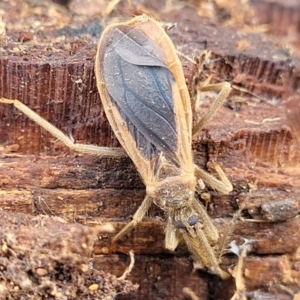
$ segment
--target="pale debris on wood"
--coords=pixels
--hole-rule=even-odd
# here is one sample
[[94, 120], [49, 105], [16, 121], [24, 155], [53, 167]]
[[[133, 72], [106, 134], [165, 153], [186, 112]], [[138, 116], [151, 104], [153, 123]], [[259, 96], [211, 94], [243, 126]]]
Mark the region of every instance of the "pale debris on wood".
[[129, 275], [132, 270], [134, 266], [135, 261], [134, 257], [134, 253], [133, 250], [131, 250], [129, 251], [130, 259], [130, 264], [126, 269], [121, 277], [118, 278], [118, 280], [125, 280], [128, 275]]

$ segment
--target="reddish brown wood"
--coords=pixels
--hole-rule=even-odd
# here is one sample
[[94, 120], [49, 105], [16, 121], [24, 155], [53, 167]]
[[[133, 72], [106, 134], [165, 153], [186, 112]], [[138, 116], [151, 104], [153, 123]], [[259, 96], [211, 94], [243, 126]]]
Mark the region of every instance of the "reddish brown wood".
[[[181, 58], [190, 92], [194, 93], [194, 84], [212, 73], [216, 82], [227, 80], [233, 83], [234, 90], [228, 101], [209, 125], [194, 138], [193, 149], [196, 163], [206, 169], [214, 161], [220, 162], [234, 185], [234, 191], [228, 196], [221, 196], [212, 190], [208, 211], [223, 236], [238, 208], [243, 208], [242, 217], [246, 218], [277, 221], [259, 223], [235, 221], [231, 228], [228, 242], [235, 240], [242, 245], [244, 237], [252, 241], [251, 251], [245, 259], [243, 271], [247, 295], [253, 299], [290, 299], [287, 290], [292, 294], [298, 292], [299, 270], [299, 218], [290, 219], [299, 214], [300, 196], [299, 146], [295, 138], [298, 127], [286, 117], [286, 102], [294, 96], [289, 107], [297, 114], [299, 81], [298, 59], [267, 34], [241, 32], [240, 28], [221, 27], [213, 21], [199, 16], [194, 8], [187, 6], [180, 9], [175, 8], [161, 15], [162, 21], [178, 24], [168, 31], [178, 50], [193, 60], [205, 49], [212, 50], [212, 61], [199, 77], [194, 64], [185, 58]], [[23, 2], [18, 8], [9, 6], [8, 1], [0, 4], [5, 11], [7, 28], [6, 39], [1, 41], [0, 64], [0, 95], [20, 100], [80, 142], [117, 147], [117, 142], [106, 120], [98, 96], [93, 71], [93, 60], [102, 22], [94, 17], [73, 16], [70, 12], [50, 9], [49, 3], [37, 5], [34, 10], [41, 23], [31, 30], [33, 9], [25, 14]], [[145, 196], [145, 189], [129, 159], [101, 158], [74, 154], [12, 107], [0, 105], [0, 186], [1, 208], [6, 211], [63, 216], [70, 222], [76, 221], [93, 227], [103, 221], [110, 221], [118, 230], [129, 220]], [[136, 254], [135, 266], [129, 278], [140, 285], [138, 292], [117, 299], [185, 299], [181, 289], [188, 286], [202, 299], [230, 299], [235, 289], [233, 280], [223, 282], [205, 272], [193, 270], [187, 249], [181, 245], [174, 254], [164, 250], [163, 213], [154, 206], [145, 220], [115, 247], [116, 254], [108, 254], [111, 234], [101, 234], [94, 248], [96, 268], [121, 276], [129, 261], [127, 252], [132, 248]], [[126, 1], [120, 3], [113, 14], [126, 19], [131, 15]], [[222, 265], [226, 269], [238, 261], [234, 255], [224, 255]], [[290, 20], [291, 12], [287, 4], [282, 3], [281, 20]], [[207, 110], [212, 98], [206, 98], [201, 106], [200, 114]], [[261, 15], [270, 7], [269, 1], [260, 1]], [[277, 23], [276, 14], [268, 13], [268, 22]], [[299, 7], [294, 3], [293, 16], [298, 18]], [[270, 213], [270, 204], [279, 206]], [[287, 205], [291, 205], [295, 213], [291, 215]], [[286, 27], [294, 28], [292, 22], [286, 22]], [[16, 16], [17, 9], [22, 18]]]

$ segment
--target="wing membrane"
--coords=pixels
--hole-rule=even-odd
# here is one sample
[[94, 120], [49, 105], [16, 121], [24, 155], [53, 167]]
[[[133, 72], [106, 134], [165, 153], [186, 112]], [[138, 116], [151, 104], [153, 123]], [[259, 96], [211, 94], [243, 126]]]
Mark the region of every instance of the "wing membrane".
[[96, 72], [98, 87], [105, 110], [111, 125], [120, 142], [137, 167], [146, 184], [155, 181], [157, 171], [164, 172], [160, 165], [162, 161], [169, 163], [179, 170], [174, 173], [179, 174], [181, 169], [189, 173], [194, 173], [191, 152], [191, 112], [190, 101], [184, 79], [182, 69], [175, 52], [173, 45], [161, 27], [154, 21], [150, 19], [144, 23], [126, 23], [108, 27], [100, 40], [96, 60]]
[[[118, 107], [121, 115], [126, 121], [139, 149], [145, 158], [150, 159], [155, 153], [154, 149], [161, 151], [169, 151], [175, 153], [177, 149], [177, 137], [172, 94], [172, 87], [174, 84], [174, 77], [167, 67], [156, 57], [148, 52], [118, 29], [115, 29], [112, 35], [115, 40], [122, 38], [118, 43], [112, 45], [107, 50], [107, 54], [103, 66], [104, 81], [109, 94]], [[160, 49], [152, 42], [152, 52], [159, 57], [161, 56]], [[139, 31], [135, 31], [135, 39], [142, 35]], [[146, 140], [153, 145], [146, 145]], [[138, 135], [143, 135], [143, 137], [137, 138]], [[139, 140], [142, 140], [142, 144], [139, 144]]]

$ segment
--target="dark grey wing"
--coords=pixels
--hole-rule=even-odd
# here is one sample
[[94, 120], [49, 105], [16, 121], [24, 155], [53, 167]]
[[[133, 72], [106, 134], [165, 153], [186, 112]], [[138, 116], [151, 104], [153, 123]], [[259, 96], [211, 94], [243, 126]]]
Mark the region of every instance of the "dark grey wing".
[[[177, 149], [177, 137], [172, 90], [174, 79], [172, 74], [163, 62], [163, 54], [157, 45], [143, 34], [135, 29], [130, 28], [130, 32], [125, 33], [117, 28], [113, 32], [111, 42], [105, 52], [103, 69], [104, 79], [108, 92], [118, 108], [132, 135], [140, 151], [144, 157], [151, 158], [158, 151], [169, 152], [173, 157]], [[128, 26], [123, 26], [125, 31]]]
[[112, 46], [111, 44], [111, 49], [113, 49], [126, 61], [132, 64], [138, 65], [151, 66], [157, 66], [166, 67], [164, 61], [164, 57], [163, 53], [159, 47], [151, 40], [139, 31], [128, 26], [120, 26], [114, 29], [113, 36], [114, 36]]

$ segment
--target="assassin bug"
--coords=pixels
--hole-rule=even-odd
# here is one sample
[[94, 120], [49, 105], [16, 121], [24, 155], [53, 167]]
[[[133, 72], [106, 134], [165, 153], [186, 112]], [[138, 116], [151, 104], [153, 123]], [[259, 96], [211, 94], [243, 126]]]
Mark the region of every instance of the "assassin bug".
[[[219, 238], [218, 232], [203, 206], [195, 197], [199, 177], [206, 184], [224, 194], [228, 194], [233, 188], [220, 166], [214, 165], [220, 180], [196, 166], [193, 161], [191, 146], [192, 142], [192, 132], [200, 130], [211, 118], [227, 97], [231, 89], [229, 83], [207, 84], [201, 87], [201, 91], [220, 91], [209, 110], [193, 129], [191, 103], [181, 65], [172, 42], [159, 23], [146, 15], [142, 15], [134, 18], [127, 22], [110, 25], [104, 31], [98, 45], [95, 63], [95, 71], [99, 93], [108, 119], [119, 141], [126, 152], [133, 161], [146, 186], [146, 196], [130, 222], [113, 238], [113, 243], [127, 233], [142, 220], [153, 202], [166, 213], [165, 247], [170, 250], [174, 250], [181, 240], [185, 241], [198, 268], [205, 268], [225, 279], [229, 275], [219, 267], [219, 261], [215, 248]], [[76, 144], [59, 130], [31, 110], [19, 101], [0, 98], [1, 103], [12, 104], [65, 144], [76, 151], [101, 155], [123, 155], [122, 150], [104, 148], [91, 145]]]
[[[117, 240], [140, 222], [153, 202], [161, 208], [166, 214], [165, 245], [167, 249], [174, 250], [183, 238], [194, 258], [195, 262], [202, 267], [206, 267], [222, 277], [226, 277], [225, 272], [221, 270], [213, 247], [217, 243], [219, 236], [217, 231], [203, 207], [195, 197], [195, 193], [198, 177], [213, 188], [225, 194], [229, 193], [232, 189], [232, 185], [220, 168], [216, 165], [216, 170], [222, 180], [219, 180], [202, 170], [193, 163], [191, 147], [192, 139], [192, 108], [181, 65], [172, 42], [159, 23], [144, 14], [125, 23], [108, 26], [103, 33], [99, 43], [96, 58], [95, 70], [98, 88], [107, 117], [119, 141], [136, 166], [146, 186], [146, 197], [130, 222], [114, 237], [113, 242]], [[208, 85], [206, 90], [220, 88], [220, 93], [209, 111], [196, 126], [198, 131], [203, 127], [228, 95], [231, 89], [228, 83], [218, 85]]]

